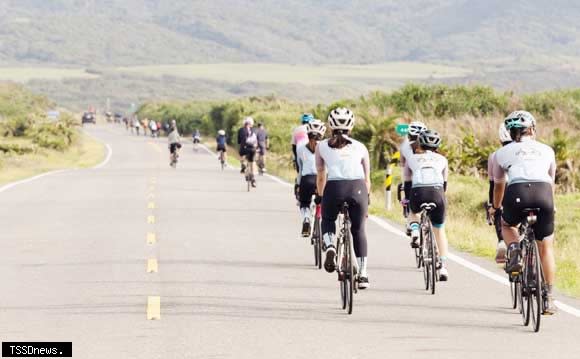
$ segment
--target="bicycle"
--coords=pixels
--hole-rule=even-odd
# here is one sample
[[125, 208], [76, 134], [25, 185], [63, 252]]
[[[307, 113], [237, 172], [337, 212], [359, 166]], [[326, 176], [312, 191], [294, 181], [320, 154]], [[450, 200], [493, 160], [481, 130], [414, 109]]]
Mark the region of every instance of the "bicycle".
[[434, 295], [436, 290], [436, 283], [439, 279], [440, 260], [439, 257], [437, 243], [435, 238], [429, 213], [437, 207], [435, 203], [424, 203], [419, 207], [421, 208], [420, 221], [420, 242], [419, 246], [420, 250], [420, 256], [419, 261], [423, 269], [425, 285], [425, 290], [430, 290], [431, 294]]
[[510, 273], [510, 282], [519, 283], [515, 285], [515, 295], [512, 295], [512, 300], [518, 302], [520, 306], [520, 311], [524, 325], [528, 326], [531, 319], [534, 332], [540, 331], [541, 316], [545, 313], [547, 301], [547, 291], [544, 285], [544, 276], [534, 231], [534, 226], [537, 221], [537, 215], [540, 210], [539, 208], [527, 208], [523, 210], [526, 215], [520, 227], [520, 248], [523, 267], [519, 272]]
[[176, 168], [178, 160], [179, 154], [178, 156], [178, 151], [176, 148], [175, 151], [171, 154], [170, 159], [170, 165], [172, 168]]
[[[406, 198], [403, 199], [403, 195], [404, 189], [403, 184], [399, 183], [397, 187], [397, 198], [402, 207], [403, 211], [403, 216], [406, 220], [408, 217], [410, 211], [409, 204], [409, 200]], [[421, 262], [422, 259], [420, 249], [420, 245], [418, 248], [414, 248], [414, 252], [416, 261], [416, 264], [417, 268], [421, 268], [422, 263]], [[407, 232], [407, 236], [411, 234]], [[409, 230], [408, 228], [407, 231]]]
[[246, 155], [247, 163], [244, 173], [245, 174], [245, 178], [247, 185], [247, 191], [250, 192], [251, 188], [251, 187], [255, 187], [255, 178], [253, 169], [254, 165], [253, 159], [254, 155], [250, 154]]
[[312, 246], [313, 244], [315, 264], [320, 270], [322, 267], [322, 244], [323, 242], [321, 228], [321, 204], [315, 204], [314, 209], [314, 224], [312, 232], [311, 241]]
[[342, 206], [339, 217], [339, 226], [340, 230], [337, 239], [337, 265], [338, 279], [340, 283], [340, 290], [342, 302], [342, 309], [346, 309], [348, 314], [352, 314], [354, 295], [357, 291], [358, 273], [358, 265], [352, 244], [351, 223], [348, 211], [348, 203], [344, 202]]

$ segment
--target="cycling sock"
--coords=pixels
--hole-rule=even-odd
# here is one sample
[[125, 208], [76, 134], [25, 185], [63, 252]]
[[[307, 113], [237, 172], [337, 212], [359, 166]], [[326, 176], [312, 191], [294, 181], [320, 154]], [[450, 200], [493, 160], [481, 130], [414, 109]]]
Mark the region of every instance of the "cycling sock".
[[324, 233], [323, 236], [323, 240], [326, 248], [327, 248], [334, 245], [334, 234], [332, 233]]
[[359, 272], [361, 277], [366, 277], [368, 276], [367, 271], [367, 257], [358, 257], [357, 260], [359, 268]]
[[310, 208], [308, 207], [301, 207], [300, 210], [302, 222], [303, 222], [306, 220], [310, 220]]

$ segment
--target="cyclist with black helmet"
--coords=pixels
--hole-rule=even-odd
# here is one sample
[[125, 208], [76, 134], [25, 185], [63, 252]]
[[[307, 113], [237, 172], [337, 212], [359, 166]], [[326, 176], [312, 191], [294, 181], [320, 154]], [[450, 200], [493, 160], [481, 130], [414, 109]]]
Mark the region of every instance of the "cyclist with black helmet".
[[522, 267], [519, 244], [519, 234], [517, 228], [526, 216], [525, 209], [530, 208], [539, 208], [537, 219], [534, 229], [545, 278], [546, 288], [548, 296], [546, 314], [554, 314], [557, 310], [555, 306], [553, 294], [553, 286], [555, 282], [556, 268], [554, 253], [554, 219], [555, 215], [554, 198], [556, 166], [554, 149], [535, 140], [536, 132], [536, 121], [532, 114], [526, 111], [514, 111], [504, 121], [506, 127], [510, 132], [510, 136], [513, 141], [510, 145], [503, 147], [497, 151], [493, 170], [495, 183], [492, 213], [496, 211], [503, 206], [502, 221], [502, 231], [503, 237], [508, 247], [508, 254], [509, 260], [506, 266], [506, 272], [511, 273], [521, 271]]
[[[422, 122], [418, 121], [413, 121], [409, 124], [407, 136], [400, 146], [400, 161], [402, 169], [403, 187], [405, 197], [405, 201], [409, 201], [411, 195], [412, 181], [411, 174], [408, 167], [407, 159], [413, 155], [416, 147], [417, 147], [418, 138], [419, 134], [427, 129], [426, 125]], [[410, 235], [410, 224], [409, 217], [407, 217], [407, 235]]]
[[350, 134], [355, 124], [355, 117], [352, 111], [346, 108], [336, 108], [329, 113], [328, 124], [332, 131], [331, 138], [320, 142], [316, 149], [317, 185], [318, 193], [322, 193], [322, 217], [321, 226], [326, 256], [324, 266], [327, 272], [333, 272], [336, 266], [335, 259], [336, 255], [335, 242], [336, 220], [339, 212], [344, 202], [348, 203], [348, 209], [351, 225], [353, 245], [359, 268], [359, 289], [365, 289], [369, 287], [367, 268], [367, 242], [365, 224], [368, 211], [370, 187], [370, 168], [369, 153], [364, 144], [351, 138]]
[[302, 222], [302, 236], [306, 237], [310, 236], [311, 226], [311, 205], [312, 197], [316, 194], [316, 200], [318, 204], [320, 200], [316, 192], [316, 178], [317, 172], [315, 160], [315, 153], [318, 142], [322, 140], [326, 131], [326, 127], [322, 121], [318, 120], [314, 120], [307, 124], [308, 142], [297, 147], [297, 157], [298, 175], [297, 179], [300, 207], [300, 211]]
[[412, 179], [410, 202], [411, 233], [412, 247], [418, 248], [418, 240], [420, 232], [419, 219], [422, 203], [433, 203], [437, 206], [429, 213], [440, 256], [441, 266], [439, 273], [441, 281], [447, 281], [449, 276], [447, 268], [448, 243], [445, 228], [445, 217], [446, 205], [445, 192], [447, 188], [448, 170], [448, 162], [446, 158], [437, 152], [441, 142], [441, 138], [438, 132], [431, 130], [427, 130], [419, 133], [419, 143], [415, 151], [407, 160]]

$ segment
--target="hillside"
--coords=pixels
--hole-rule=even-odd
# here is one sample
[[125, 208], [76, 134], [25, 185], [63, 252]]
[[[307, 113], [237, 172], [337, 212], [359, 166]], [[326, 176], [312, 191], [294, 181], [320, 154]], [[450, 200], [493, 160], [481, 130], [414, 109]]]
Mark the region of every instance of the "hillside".
[[568, 62], [576, 63], [576, 57], [580, 57], [580, 33], [575, 22], [580, 16], [580, 3], [567, 0], [544, 1], [540, 0], [482, 1], [454, 0], [431, 1], [427, 0], [402, 1], [290, 0], [235, 1], [221, 0], [204, 1], [176, 0], [171, 2], [158, 0], [5, 0], [0, 3], [0, 64], [58, 64], [97, 66], [179, 63], [253, 62], [298, 63], [376, 63], [390, 61], [456, 62], [469, 63], [558, 63], [558, 57], [568, 56]]

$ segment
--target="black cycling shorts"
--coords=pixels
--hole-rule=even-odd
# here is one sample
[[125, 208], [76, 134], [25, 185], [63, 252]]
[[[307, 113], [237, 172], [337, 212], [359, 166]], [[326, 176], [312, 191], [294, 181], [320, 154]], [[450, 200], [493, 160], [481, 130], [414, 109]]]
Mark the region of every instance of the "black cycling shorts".
[[221, 145], [217, 145], [216, 152], [221, 152], [219, 151], [227, 152], [226, 147], [227, 146]]
[[300, 178], [299, 191], [299, 200], [301, 208], [306, 208], [310, 207], [313, 195], [316, 193], [316, 181], [317, 175], [305, 175]]
[[247, 146], [244, 150], [243, 152], [243, 156], [245, 157], [248, 162], [254, 162], [254, 158], [256, 153], [256, 148], [251, 146]]
[[169, 150], [170, 148], [170, 153], [172, 154], [177, 150], [175, 149], [180, 149], [182, 147], [180, 143], [172, 143], [171, 145], [170, 143]]
[[531, 183], [518, 183], [509, 185], [506, 190], [503, 201], [503, 213], [502, 217], [505, 222], [511, 226], [515, 226], [521, 223], [527, 215], [523, 210], [527, 208], [540, 208], [537, 217], [537, 222], [534, 226], [535, 235], [537, 240], [542, 240], [546, 237], [554, 234], [554, 203], [552, 189], [552, 185], [544, 182], [533, 182]]
[[198, 138], [194, 138], [193, 141], [194, 144], [196, 144], [200, 143], [200, 140]]
[[421, 205], [425, 203], [435, 203], [437, 207], [430, 212], [430, 218], [433, 225], [437, 227], [442, 225], [445, 223], [446, 201], [443, 186], [433, 186], [429, 187], [415, 187], [411, 189], [410, 208], [413, 213], [421, 213]]

